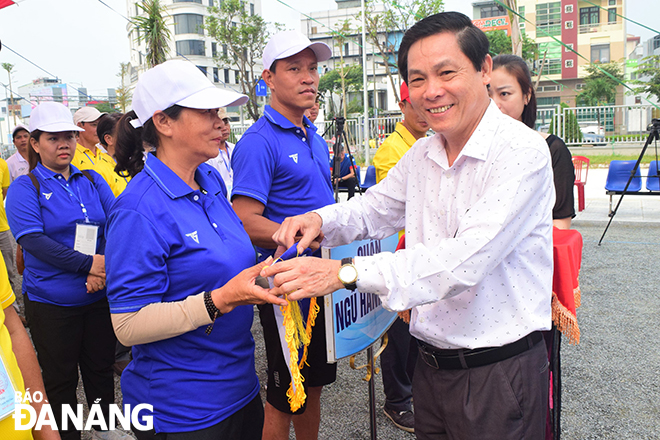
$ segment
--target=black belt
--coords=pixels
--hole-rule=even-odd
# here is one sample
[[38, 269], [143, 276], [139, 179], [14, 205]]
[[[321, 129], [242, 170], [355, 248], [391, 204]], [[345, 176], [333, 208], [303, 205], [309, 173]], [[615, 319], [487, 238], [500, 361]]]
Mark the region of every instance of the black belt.
[[542, 340], [543, 336], [540, 331], [536, 331], [519, 340], [509, 344], [499, 347], [492, 347], [472, 349], [459, 349], [451, 350], [439, 349], [417, 339], [420, 354], [425, 363], [434, 369], [452, 370], [472, 368], [496, 363], [517, 355], [530, 349]]

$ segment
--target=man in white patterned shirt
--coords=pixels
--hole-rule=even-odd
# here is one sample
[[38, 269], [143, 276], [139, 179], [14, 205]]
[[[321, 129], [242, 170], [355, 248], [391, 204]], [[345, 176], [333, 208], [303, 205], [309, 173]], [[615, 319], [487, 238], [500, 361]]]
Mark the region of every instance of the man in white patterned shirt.
[[540, 332], [551, 327], [552, 245], [552, 208], [555, 200], [549, 151], [540, 136], [526, 126], [502, 114], [489, 99], [486, 88], [492, 68], [486, 36], [461, 13], [449, 12], [427, 17], [406, 31], [399, 50], [399, 69], [410, 89], [411, 101], [437, 135], [418, 140], [386, 177], [362, 197], [285, 220], [273, 239], [284, 247], [292, 245], [297, 234], [302, 236], [298, 247], [321, 244], [331, 247], [366, 238], [384, 238], [406, 227], [406, 250], [339, 261], [302, 258], [264, 268], [263, 275], [274, 276], [275, 293], [294, 292], [288, 299], [323, 295], [343, 287], [378, 293], [385, 307], [397, 311], [412, 308], [410, 333], [419, 340], [420, 354], [413, 380], [416, 437], [420, 439], [475, 439], [544, 438], [548, 395], [548, 361]]

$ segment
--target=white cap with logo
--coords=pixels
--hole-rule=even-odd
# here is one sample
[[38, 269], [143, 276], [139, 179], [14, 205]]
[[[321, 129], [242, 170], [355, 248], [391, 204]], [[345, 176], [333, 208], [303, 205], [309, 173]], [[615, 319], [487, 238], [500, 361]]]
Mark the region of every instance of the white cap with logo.
[[64, 104], [49, 101], [42, 103], [33, 109], [30, 116], [29, 125], [29, 132], [36, 130], [47, 132], [83, 131], [85, 130], [74, 124], [70, 110]]
[[230, 106], [241, 105], [248, 101], [248, 97], [242, 94], [217, 88], [196, 66], [189, 62], [180, 60], [169, 60], [147, 71], [140, 76], [133, 97], [132, 106], [138, 118], [130, 121], [134, 128], [142, 127], [156, 112], [164, 110], [174, 105], [196, 109], [212, 109]]
[[263, 65], [264, 69], [269, 70], [275, 60], [283, 59], [294, 55], [308, 48], [314, 51], [318, 61], [323, 61], [327, 60], [332, 56], [332, 52], [329, 46], [322, 42], [313, 43], [304, 35], [298, 31], [282, 31], [272, 36], [265, 48], [263, 54]]

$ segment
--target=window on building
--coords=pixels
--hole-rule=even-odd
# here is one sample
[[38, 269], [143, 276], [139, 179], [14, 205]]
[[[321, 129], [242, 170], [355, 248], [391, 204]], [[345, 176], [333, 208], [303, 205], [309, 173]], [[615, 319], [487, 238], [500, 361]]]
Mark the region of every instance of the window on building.
[[523, 35], [524, 33], [526, 23], [525, 20], [525, 6], [519, 6], [519, 13], [521, 17], [519, 17], [519, 26], [522, 31]]
[[135, 16], [139, 16], [140, 9], [139, 8], [139, 4], [137, 3], [135, 3]]
[[574, 44], [572, 43], [568, 43], [565, 48], [564, 51], [567, 52], [572, 52], [572, 49], [574, 49]]
[[202, 2], [202, 0], [174, 0], [174, 4], [175, 3], [183, 2], [181, 3], [188, 2], [197, 3], [201, 4]]
[[224, 45], [224, 43], [222, 48], [223, 54], [223, 56], [227, 56], [228, 54], [228, 50], [227, 45]]
[[194, 33], [202, 35], [204, 34], [203, 21], [203, 16], [199, 14], [174, 14], [174, 27], [176, 35], [181, 34], [185, 34]]
[[480, 6], [480, 18], [500, 17], [506, 15], [503, 7], [499, 5], [493, 4], [492, 5]]
[[591, 45], [591, 62], [609, 63], [610, 59], [610, 44], [602, 44], [598, 45]]
[[565, 60], [565, 67], [568, 68], [573, 68], [574, 66], [574, 60], [570, 59], [566, 59], [568, 60]]
[[536, 4], [536, 14], [537, 36], [547, 36], [545, 35], [557, 36], [561, 35], [561, 2], [549, 2], [551, 3]]
[[565, 29], [573, 29], [573, 21], [571, 20], [569, 20], [565, 22]]
[[239, 84], [240, 80], [240, 73], [237, 69], [235, 72], [235, 83], [238, 84]]
[[616, 0], [608, 0], [608, 5], [611, 6], [616, 6]]
[[660, 35], [653, 37], [653, 42], [652, 44], [653, 50], [658, 49], [656, 48], [660, 47]]
[[349, 56], [349, 43], [345, 43], [344, 46], [344, 56]]
[[587, 8], [580, 8], [580, 26], [585, 27], [594, 26], [600, 23], [600, 8], [597, 6], [591, 6]]
[[312, 26], [311, 29], [311, 34], [316, 34], [318, 33], [317, 28], [316, 26]]
[[561, 98], [557, 96], [555, 97], [538, 97], [536, 98], [537, 102], [537, 106], [541, 107], [542, 106], [554, 106], [560, 104], [560, 102]]
[[212, 57], [216, 57], [217, 55], [217, 43], [213, 42], [211, 44], [212, 53]]
[[220, 81], [219, 78], [219, 70], [217, 67], [213, 67], [213, 80], [216, 84], [217, 83]]
[[617, 17], [616, 8], [611, 8], [609, 9], [608, 10], [608, 24], [613, 24], [617, 22]]
[[536, 61], [536, 71], [541, 67], [542, 60], [545, 54], [545, 61], [543, 68], [542, 75], [560, 74], [562, 66], [562, 48], [561, 44], [553, 41], [549, 42], [541, 43], [538, 44], [539, 52], [539, 60]]
[[229, 84], [230, 81], [229, 76], [229, 71], [228, 69], [224, 69], [224, 83]]
[[137, 27], [136, 28], [137, 41], [140, 41], [140, 29], [141, 28]]
[[214, 7], [214, 0], [209, 0], [209, 7]]
[[564, 10], [565, 8], [565, 13], [568, 14], [573, 13], [573, 6], [572, 4], [570, 5], [565, 5]]
[[255, 5], [252, 3], [250, 3], [250, 14], [251, 16], [255, 15]]
[[204, 41], [198, 40], [182, 40], [176, 42], [176, 49], [177, 55], [192, 55], [205, 56], [205, 48]]
[[206, 77], [207, 75], [207, 67], [205, 66], [196, 66]]

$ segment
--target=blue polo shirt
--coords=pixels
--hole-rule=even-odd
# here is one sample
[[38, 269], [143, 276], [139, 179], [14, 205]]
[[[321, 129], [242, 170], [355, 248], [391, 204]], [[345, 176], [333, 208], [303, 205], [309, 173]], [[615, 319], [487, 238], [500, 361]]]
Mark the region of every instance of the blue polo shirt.
[[[191, 295], [221, 287], [241, 271], [255, 264], [255, 253], [248, 236], [226, 198], [226, 190], [219, 173], [207, 164], [200, 165], [195, 173], [195, 180], [205, 191], [193, 190], [153, 154], [149, 154], [142, 172], [135, 176], [118, 199], [108, 219], [108, 241], [106, 255], [106, 267], [110, 308], [112, 313], [134, 312], [152, 303], [180, 301]], [[240, 306], [217, 319], [210, 335], [205, 335], [205, 326], [179, 336], [133, 347], [133, 360], [121, 376], [124, 404], [148, 403], [154, 406], [154, 426], [157, 432], [181, 432], [203, 429], [216, 424], [242, 408], [254, 398], [260, 389], [254, 365], [254, 342], [250, 331], [253, 317], [253, 306]]]
[[[263, 216], [279, 224], [287, 217], [298, 215], [334, 203], [334, 198], [329, 167], [329, 155], [327, 146], [321, 137], [316, 134], [316, 128], [305, 116], [303, 120], [308, 134], [270, 107], [266, 106], [262, 117], [246, 131], [236, 145], [232, 158], [232, 166], [234, 174], [232, 197], [238, 195], [252, 197], [265, 205]], [[275, 250], [258, 249], [264, 259]]]
[[[20, 176], [9, 187], [7, 198], [7, 213], [11, 231], [17, 240], [27, 234], [38, 232], [43, 233], [58, 243], [73, 249], [75, 241], [76, 224], [85, 222], [85, 217], [80, 202], [84, 204], [90, 222], [99, 225], [97, 240], [97, 254], [103, 254], [105, 249], [105, 230], [106, 218], [114, 201], [114, 196], [107, 184], [100, 175], [93, 171], [88, 171], [94, 180], [94, 184], [75, 167], [70, 164], [70, 176], [68, 181], [59, 173], [55, 173], [39, 163], [32, 172], [39, 182], [40, 194], [27, 175]], [[45, 303], [62, 306], [80, 306], [93, 303], [106, 296], [105, 289], [88, 295], [85, 284], [88, 274], [80, 272], [68, 272], [40, 260], [38, 256], [24, 251], [25, 269], [23, 276], [23, 292], [28, 293], [30, 300]]]

